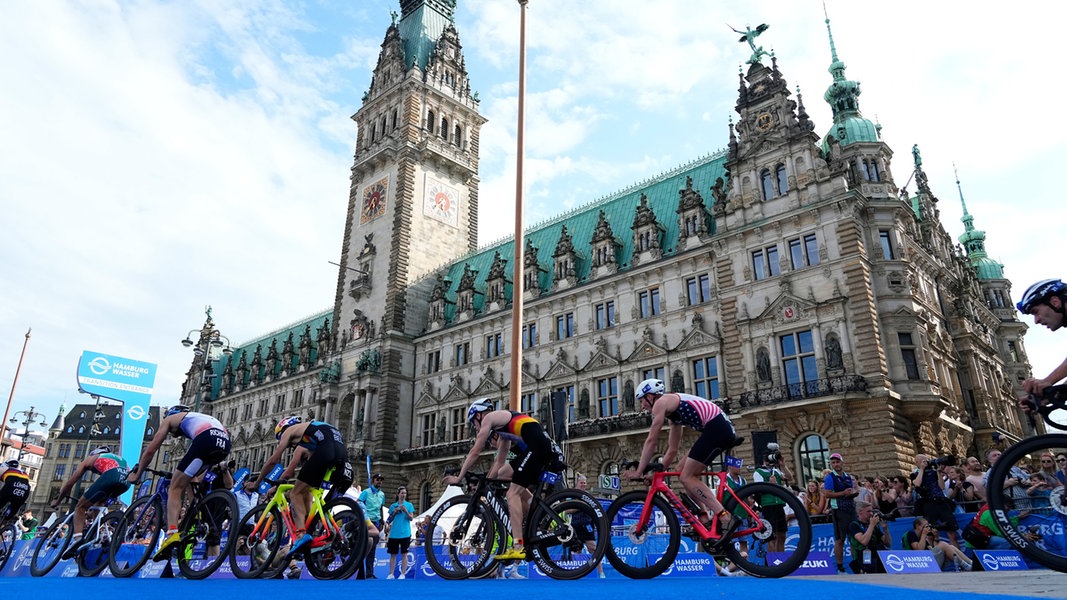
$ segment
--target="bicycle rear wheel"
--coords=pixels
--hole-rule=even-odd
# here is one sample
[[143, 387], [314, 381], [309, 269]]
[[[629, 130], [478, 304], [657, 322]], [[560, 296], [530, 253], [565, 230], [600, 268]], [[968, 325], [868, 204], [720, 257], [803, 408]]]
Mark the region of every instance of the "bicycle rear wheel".
[[46, 575], [59, 562], [62, 555], [67, 549], [71, 541], [73, 530], [71, 524], [74, 513], [69, 513], [62, 521], [58, 521], [46, 534], [43, 538], [39, 538], [37, 545], [33, 553], [30, 564], [30, 571], [32, 576], [39, 577]]
[[165, 511], [161, 500], [157, 495], [138, 497], [122, 515], [117, 524], [111, 540], [108, 556], [109, 567], [112, 575], [121, 578], [129, 577], [140, 570], [155, 551], [165, 520]]
[[608, 542], [603, 509], [599, 502], [592, 496], [579, 490], [561, 490], [536, 506], [529, 518], [530, 530], [526, 545], [537, 568], [550, 577], [563, 580], [577, 579], [588, 575], [599, 565]]
[[663, 573], [673, 564], [680, 547], [680, 527], [677, 516], [666, 500], [657, 495], [653, 499], [650, 507], [651, 515], [643, 527], [638, 524], [646, 503], [647, 493], [636, 491], [623, 494], [610, 505], [605, 516], [605, 520], [609, 533], [605, 554], [612, 566], [625, 576], [636, 579], [646, 579], [655, 577]]
[[1006, 485], [1007, 480], [1017, 476], [1011, 469], [1022, 461], [1035, 467], [1034, 473], [1041, 469], [1040, 457], [1047, 453], [1053, 457], [1067, 449], [1067, 434], [1049, 434], [1026, 439], [1005, 450], [992, 467], [988, 475], [987, 496], [990, 511], [1006, 540], [1027, 558], [1051, 569], [1067, 573], [1067, 490], [1063, 486], [1036, 490], [1029, 494], [1025, 485]]
[[172, 556], [176, 556], [179, 570], [188, 579], [203, 579], [215, 571], [230, 554], [230, 547], [236, 540], [233, 529], [239, 523], [236, 500], [230, 490], [217, 490], [208, 494], [188, 510], [178, 529], [182, 534], [181, 541], [176, 544]]
[[[102, 572], [109, 565], [109, 552], [111, 540], [122, 517], [122, 511], [110, 511], [100, 520], [94, 531], [86, 532], [93, 537], [93, 542], [80, 548], [77, 557], [79, 569], [79, 576], [86, 577], [93, 577]], [[97, 509], [106, 511], [107, 507], [101, 507]]]
[[241, 520], [236, 531], [237, 541], [230, 548], [230, 563], [232, 572], [238, 579], [249, 579], [261, 577], [268, 570], [275, 560], [283, 543], [288, 539], [283, 519], [276, 507], [265, 513], [268, 504], [260, 504], [248, 512]]
[[[803, 564], [811, 548], [812, 530], [807, 511], [800, 501], [788, 488], [768, 483], [753, 483], [736, 490], [737, 498], [727, 493], [723, 507], [736, 518], [742, 518], [743, 522], [733, 535], [732, 540], [717, 546], [724, 550], [727, 558], [738, 568], [752, 575], [762, 577], [782, 577], [790, 574]], [[798, 525], [795, 537], [787, 526], [785, 506], [792, 510], [796, 517]], [[766, 552], [749, 551], [749, 541], [765, 541]], [[756, 514], [755, 520], [738, 503], [738, 498]]]
[[15, 541], [19, 538], [17, 529], [13, 523], [9, 523], [0, 530], [0, 571], [2, 571], [10, 557], [14, 552]]
[[484, 503], [467, 495], [459, 495], [445, 500], [431, 516], [424, 545], [427, 561], [435, 573], [444, 579], [455, 580], [483, 576], [495, 567], [492, 556], [505, 548], [507, 532]]
[[326, 503], [324, 510], [327, 515], [331, 515], [339, 528], [335, 531], [326, 532], [325, 527], [330, 527], [317, 518], [309, 531], [314, 539], [329, 535], [319, 547], [314, 540], [306, 554], [305, 566], [310, 574], [317, 579], [346, 579], [353, 574], [366, 553], [368, 542], [368, 531], [364, 514], [358, 504], [349, 498], [339, 497]]

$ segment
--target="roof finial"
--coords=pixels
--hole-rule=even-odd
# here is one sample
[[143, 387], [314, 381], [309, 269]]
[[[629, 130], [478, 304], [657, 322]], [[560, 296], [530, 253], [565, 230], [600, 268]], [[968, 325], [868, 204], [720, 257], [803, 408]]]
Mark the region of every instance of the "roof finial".
[[823, 5], [824, 13], [826, 26], [827, 26], [832, 57], [832, 62], [839, 62], [836, 52], [835, 46], [832, 35], [832, 31], [830, 27], [830, 21], [825, 1], [824, 0]]

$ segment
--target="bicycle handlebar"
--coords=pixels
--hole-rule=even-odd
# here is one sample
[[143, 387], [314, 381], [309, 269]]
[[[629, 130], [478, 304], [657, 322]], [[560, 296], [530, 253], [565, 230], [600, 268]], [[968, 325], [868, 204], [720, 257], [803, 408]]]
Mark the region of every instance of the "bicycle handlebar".
[[1028, 398], [1022, 401], [1029, 408], [1026, 413], [1032, 427], [1036, 427], [1036, 418], [1035, 413], [1040, 414], [1043, 420], [1051, 427], [1061, 430], [1067, 430], [1067, 424], [1056, 422], [1051, 417], [1051, 413], [1058, 410], [1067, 410], [1067, 385], [1054, 385], [1045, 389], [1039, 398], [1036, 394], [1030, 394]]

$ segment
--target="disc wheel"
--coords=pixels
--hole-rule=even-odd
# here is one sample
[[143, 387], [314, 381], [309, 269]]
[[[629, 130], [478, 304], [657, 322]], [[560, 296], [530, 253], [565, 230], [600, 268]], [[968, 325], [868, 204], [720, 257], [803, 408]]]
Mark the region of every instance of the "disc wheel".
[[657, 495], [653, 499], [649, 508], [651, 513], [646, 523], [641, 527], [639, 520], [646, 503], [647, 492], [636, 491], [623, 494], [610, 505], [605, 516], [606, 523], [609, 529], [609, 542], [606, 546], [605, 555], [616, 570], [625, 576], [636, 579], [646, 579], [655, 577], [663, 573], [673, 564], [680, 547], [680, 526], [677, 516], [666, 500]]

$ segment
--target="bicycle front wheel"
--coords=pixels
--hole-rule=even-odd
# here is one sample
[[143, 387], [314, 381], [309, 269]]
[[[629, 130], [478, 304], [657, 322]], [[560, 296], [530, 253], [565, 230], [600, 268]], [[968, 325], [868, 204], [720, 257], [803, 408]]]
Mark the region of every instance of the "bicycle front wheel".
[[316, 519], [309, 531], [313, 538], [310, 549], [307, 550], [305, 565], [309, 573], [317, 579], [346, 579], [352, 575], [365, 555], [369, 541], [365, 515], [357, 503], [349, 498], [341, 497], [328, 501], [324, 507], [325, 513], [330, 516], [337, 526], [335, 530], [333, 523], [325, 523], [320, 519]]
[[13, 523], [9, 523], [0, 530], [0, 571], [2, 571], [10, 557], [14, 552], [15, 541], [19, 538], [17, 529]]
[[63, 520], [56, 523], [46, 534], [43, 538], [39, 538], [31, 559], [30, 566], [31, 575], [35, 577], [42, 577], [52, 570], [59, 561], [71, 542], [71, 538], [73, 534], [72, 521], [73, 513], [69, 513]]
[[139, 498], [132, 503], [122, 515], [112, 536], [108, 557], [111, 575], [121, 578], [129, 577], [141, 569], [155, 550], [165, 521], [165, 510], [159, 496], [152, 495]]
[[526, 544], [536, 567], [549, 577], [564, 580], [578, 579], [591, 573], [599, 565], [608, 542], [603, 508], [595, 498], [579, 490], [563, 490], [554, 494], [536, 506], [529, 518], [530, 527]]
[[180, 571], [188, 579], [203, 579], [215, 571], [229, 556], [231, 545], [237, 540], [232, 530], [239, 523], [236, 499], [229, 490], [217, 490], [208, 494], [188, 510], [178, 529], [182, 534], [181, 541], [176, 544], [173, 553], [177, 560]]
[[[726, 568], [738, 568], [751, 575], [762, 577], [782, 577], [790, 574], [803, 564], [811, 547], [812, 531], [809, 516], [803, 504], [788, 488], [768, 483], [751, 483], [735, 491], [737, 498], [727, 492], [723, 507], [736, 518], [741, 518], [742, 522], [729, 541], [723, 546], [726, 556], [733, 565]], [[798, 524], [795, 531], [789, 528], [786, 513], [786, 506], [794, 513]]]
[[1004, 537], [994, 537], [990, 549], [1006, 541], [1027, 558], [1051, 569], [1067, 573], [1067, 490], [1056, 481], [1048, 482], [1051, 487], [1035, 488], [1016, 484], [1015, 479], [1021, 475], [1017, 465], [1024, 463], [1033, 467], [1036, 473], [1043, 465], [1039, 461], [1045, 453], [1053, 457], [1067, 449], [1067, 434], [1049, 434], [1026, 439], [1005, 450], [992, 467], [988, 475], [987, 496], [990, 511]]
[[610, 505], [605, 516], [606, 525], [609, 529], [609, 542], [606, 547], [605, 555], [613, 567], [625, 576], [636, 579], [646, 579], [655, 577], [663, 573], [673, 564], [680, 547], [680, 526], [676, 514], [667, 502], [658, 495], [654, 497], [649, 507], [650, 515], [646, 522], [642, 524], [640, 518], [646, 503], [647, 493], [637, 491], [623, 494]]
[[507, 533], [484, 503], [467, 495], [457, 495], [443, 502], [431, 516], [424, 545], [427, 561], [435, 573], [444, 579], [455, 580], [481, 576], [492, 569], [491, 562], [492, 555], [505, 549]]
[[[109, 564], [109, 551], [112, 538], [122, 517], [122, 511], [109, 511], [99, 522], [94, 531], [90, 531], [87, 535], [92, 535], [93, 541], [80, 549], [77, 557], [79, 569], [79, 576], [86, 577], [94, 577], [103, 571]], [[99, 510], [108, 510], [102, 506]]]
[[248, 512], [241, 520], [236, 531], [237, 541], [230, 547], [230, 563], [232, 572], [238, 579], [249, 579], [261, 577], [272, 566], [281, 547], [288, 539], [282, 515], [277, 508], [267, 511], [267, 504], [260, 504]]

